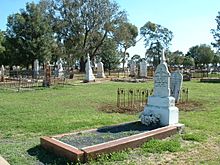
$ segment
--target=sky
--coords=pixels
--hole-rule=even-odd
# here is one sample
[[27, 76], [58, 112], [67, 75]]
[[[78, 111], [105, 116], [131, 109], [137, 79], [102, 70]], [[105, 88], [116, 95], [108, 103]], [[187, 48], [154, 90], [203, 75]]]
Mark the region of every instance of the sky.
[[[217, 25], [215, 19], [218, 14], [220, 10], [220, 0], [115, 0], [119, 5], [121, 10], [127, 11], [129, 22], [135, 25], [140, 29], [146, 22], [150, 21], [154, 23], [159, 24], [167, 28], [173, 32], [174, 37], [171, 43], [170, 50], [173, 51], [179, 50], [185, 53], [193, 46], [203, 44], [209, 44], [214, 41], [210, 29], [216, 29]], [[0, 0], [0, 30], [6, 30], [7, 17], [11, 14], [18, 12], [20, 8], [25, 8], [26, 2], [32, 2], [33, 0]], [[132, 57], [135, 54], [141, 55], [143, 58], [146, 51], [143, 40], [139, 41], [135, 47], [128, 48], [128, 51]], [[40, 0], [34, 0], [35, 3]]]

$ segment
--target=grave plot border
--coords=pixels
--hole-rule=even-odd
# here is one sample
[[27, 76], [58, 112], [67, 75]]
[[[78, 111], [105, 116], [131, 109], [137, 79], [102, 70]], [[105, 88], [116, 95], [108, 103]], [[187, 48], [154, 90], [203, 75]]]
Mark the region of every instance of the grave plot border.
[[[115, 140], [86, 147], [80, 149], [55, 139], [57, 137], [61, 137], [67, 135], [75, 134], [81, 132], [70, 133], [53, 136], [48, 137], [48, 136], [40, 138], [40, 142], [42, 147], [58, 156], [64, 157], [74, 162], [83, 162], [83, 163], [88, 161], [91, 159], [95, 159], [99, 156], [103, 154], [109, 154], [109, 153], [118, 151], [130, 148], [135, 148], [140, 146], [144, 143], [152, 139], [152, 138], [159, 139], [163, 139], [170, 136], [180, 132], [184, 129], [184, 125], [182, 124], [173, 124], [175, 125], [171, 125], [158, 128], [153, 130], [140, 133], [126, 137], [125, 137]], [[82, 132], [90, 132], [98, 130], [96, 129], [93, 129], [84, 131]], [[141, 122], [139, 121], [134, 121], [136, 122], [132, 122], [130, 123]], [[115, 126], [119, 126], [123, 124], [118, 124], [120, 125], [113, 125]]]

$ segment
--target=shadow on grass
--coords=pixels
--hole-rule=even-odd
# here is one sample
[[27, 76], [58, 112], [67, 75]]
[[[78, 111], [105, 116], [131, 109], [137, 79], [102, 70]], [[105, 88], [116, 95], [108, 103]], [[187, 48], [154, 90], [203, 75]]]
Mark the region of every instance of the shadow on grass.
[[54, 165], [62, 165], [73, 164], [68, 160], [64, 158], [60, 157], [59, 157], [49, 152], [48, 152], [43, 148], [39, 145], [34, 147], [27, 150], [27, 151], [30, 156], [32, 156], [36, 157], [36, 159], [40, 162], [37, 164], [41, 165], [45, 165], [49, 164]]

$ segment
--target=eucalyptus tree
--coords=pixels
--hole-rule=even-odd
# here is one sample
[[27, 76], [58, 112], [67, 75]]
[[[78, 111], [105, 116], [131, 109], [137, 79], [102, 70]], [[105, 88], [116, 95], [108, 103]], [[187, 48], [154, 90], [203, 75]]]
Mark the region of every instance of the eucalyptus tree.
[[4, 32], [0, 31], [0, 65], [2, 65], [5, 59], [4, 59], [5, 45], [4, 47], [5, 39]]
[[89, 53], [92, 60], [99, 52], [100, 48], [104, 42], [105, 39], [111, 37], [115, 28], [122, 22], [127, 20], [126, 12], [118, 10], [120, 9], [116, 2], [112, 2], [108, 0], [52, 0], [53, 13], [54, 21], [54, 28], [56, 32], [58, 40], [63, 43], [69, 53], [71, 52], [76, 58], [80, 58], [80, 68], [82, 72], [84, 68], [85, 63], [83, 59], [87, 56], [85, 55]]
[[190, 57], [194, 58], [195, 64], [196, 66], [201, 65], [208, 66], [208, 64], [212, 62], [214, 56], [214, 52], [209, 45], [203, 44], [199, 45], [197, 45], [190, 48], [186, 55], [186, 56], [190, 56]]
[[173, 33], [168, 29], [158, 24], [153, 23], [149, 21], [144, 25], [144, 26], [140, 28], [140, 33], [144, 38], [146, 50], [146, 54], [147, 58], [152, 58], [153, 60], [153, 65], [156, 66], [158, 65], [160, 60], [160, 56], [162, 49], [168, 49], [171, 41], [173, 37]]
[[98, 54], [98, 58], [101, 58], [102, 63], [103, 62], [105, 70], [107, 69], [109, 70], [109, 74], [110, 74], [110, 70], [115, 69], [119, 66], [121, 57], [120, 53], [117, 48], [117, 44], [116, 41], [111, 38], [107, 38], [104, 42], [100, 49], [100, 54]]
[[126, 60], [127, 54], [128, 56], [127, 49], [133, 46], [135, 46], [136, 42], [136, 38], [138, 35], [138, 28], [134, 25], [128, 22], [123, 22], [117, 27], [116, 28], [114, 32], [114, 38], [118, 44], [123, 53], [122, 58], [123, 70], [124, 72], [124, 67]]
[[23, 65], [27, 67], [31, 64], [33, 65], [34, 59], [39, 59], [41, 62], [45, 60], [50, 58], [54, 41], [53, 33], [52, 29], [50, 25], [50, 20], [47, 15], [45, 11], [45, 6], [41, 6], [41, 4], [37, 4], [33, 3], [27, 3], [25, 9], [21, 9], [18, 13], [10, 15], [8, 19], [6, 34], [7, 44], [9, 50], [7, 51], [12, 59], [13, 63], [11, 64]]
[[220, 50], [220, 12], [218, 12], [218, 16], [217, 14], [215, 21], [216, 20], [217, 25], [216, 29], [211, 29], [211, 34], [212, 32], [215, 42], [211, 44], [213, 45], [213, 46], [219, 50]]

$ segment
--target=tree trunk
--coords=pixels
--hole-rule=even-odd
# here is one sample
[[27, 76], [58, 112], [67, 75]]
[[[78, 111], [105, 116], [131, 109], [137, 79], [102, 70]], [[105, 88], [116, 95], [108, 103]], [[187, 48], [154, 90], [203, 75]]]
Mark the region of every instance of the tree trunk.
[[85, 61], [83, 55], [80, 59], [80, 72], [85, 72]]

